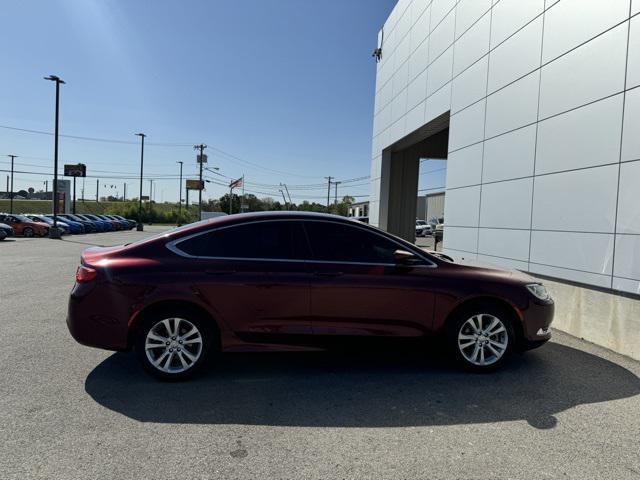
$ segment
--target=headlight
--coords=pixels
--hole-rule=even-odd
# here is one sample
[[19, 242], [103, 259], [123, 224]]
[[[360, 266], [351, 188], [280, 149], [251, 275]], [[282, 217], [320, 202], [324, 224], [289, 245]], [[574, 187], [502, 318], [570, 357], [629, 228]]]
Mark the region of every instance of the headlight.
[[537, 298], [541, 300], [548, 300], [551, 298], [549, 293], [543, 284], [529, 284], [525, 286], [531, 293], [533, 295]]

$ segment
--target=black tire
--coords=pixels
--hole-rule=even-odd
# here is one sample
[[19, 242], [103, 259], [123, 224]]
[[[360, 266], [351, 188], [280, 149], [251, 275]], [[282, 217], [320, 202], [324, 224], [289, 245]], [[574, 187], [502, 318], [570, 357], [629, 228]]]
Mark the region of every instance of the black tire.
[[[513, 313], [502, 306], [489, 303], [476, 305], [459, 311], [449, 321], [447, 327], [447, 349], [457, 364], [462, 368], [469, 371], [481, 373], [494, 371], [504, 365], [513, 351], [517, 341], [513, 324]], [[480, 332], [489, 330], [495, 319], [499, 322], [490, 331], [499, 333], [493, 335], [486, 335]], [[470, 324], [483, 327], [474, 332]], [[502, 348], [498, 346], [504, 344], [506, 339], [506, 347]], [[502, 355], [498, 356], [493, 351], [498, 351]], [[475, 355], [476, 363], [472, 360]], [[504, 327], [503, 331], [499, 330]]]
[[30, 227], [25, 227], [22, 232], [22, 234], [24, 237], [28, 237], [30, 238], [34, 236], [34, 230]]
[[0, 241], [3, 241], [7, 236], [6, 232], [1, 230], [0, 231]]
[[[181, 381], [192, 377], [202, 369], [217, 348], [218, 342], [217, 329], [211, 325], [211, 320], [206, 318], [196, 312], [188, 310], [167, 310], [146, 314], [136, 332], [134, 348], [139, 361], [146, 372], [162, 381]], [[153, 328], [161, 337], [169, 333], [166, 339], [171, 344], [160, 347], [161, 342], [151, 339], [154, 348], [157, 343], [158, 348], [149, 349], [150, 353], [148, 355], [146, 346], [147, 336]], [[185, 342], [194, 340], [195, 335], [185, 335], [194, 326], [201, 338], [201, 348], [198, 355], [193, 343], [189, 345], [182, 344], [181, 336]], [[176, 319], [180, 319], [179, 326], [180, 332], [176, 336], [171, 336], [163, 322], [169, 320], [171, 327], [174, 328]], [[157, 361], [164, 354], [166, 355], [165, 360], [161, 361], [159, 366], [153, 365], [152, 358]], [[183, 359], [190, 365], [184, 370], [179, 370]], [[198, 358], [193, 363], [186, 357], [187, 353]], [[168, 368], [166, 362], [170, 362]], [[175, 370], [171, 371], [174, 366]]]

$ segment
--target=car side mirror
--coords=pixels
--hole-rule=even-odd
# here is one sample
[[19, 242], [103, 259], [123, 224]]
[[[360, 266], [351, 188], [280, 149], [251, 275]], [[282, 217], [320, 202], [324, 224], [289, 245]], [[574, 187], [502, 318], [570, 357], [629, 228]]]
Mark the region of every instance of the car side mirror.
[[415, 259], [415, 255], [412, 253], [408, 251], [400, 249], [399, 249], [395, 251], [394, 252], [394, 258], [396, 263], [399, 264], [406, 264], [411, 263], [411, 261]]

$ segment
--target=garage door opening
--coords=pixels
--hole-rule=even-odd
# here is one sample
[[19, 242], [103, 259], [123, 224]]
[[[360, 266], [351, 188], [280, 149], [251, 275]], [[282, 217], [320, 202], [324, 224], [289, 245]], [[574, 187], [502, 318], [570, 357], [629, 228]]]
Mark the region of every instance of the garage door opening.
[[[441, 115], [419, 129], [413, 132], [383, 151], [380, 184], [380, 209], [378, 225], [385, 230], [413, 242], [416, 234], [416, 220], [421, 218], [421, 213], [428, 222], [434, 216], [440, 218], [444, 215], [434, 212], [435, 198], [431, 198], [432, 212], [428, 212], [429, 202], [428, 194], [444, 191], [449, 129], [449, 111]], [[427, 185], [435, 180], [440, 185]], [[444, 199], [441, 206], [444, 213]], [[419, 206], [419, 202], [424, 204]]]

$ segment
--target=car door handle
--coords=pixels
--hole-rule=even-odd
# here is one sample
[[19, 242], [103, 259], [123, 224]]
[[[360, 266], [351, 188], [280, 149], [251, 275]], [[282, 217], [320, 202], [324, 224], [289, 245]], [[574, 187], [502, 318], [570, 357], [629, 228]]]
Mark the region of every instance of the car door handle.
[[319, 277], [330, 278], [342, 276], [345, 273], [338, 271], [333, 271], [329, 272], [314, 272], [314, 275]]
[[205, 270], [206, 275], [213, 275], [218, 276], [235, 274], [237, 272], [234, 270]]

